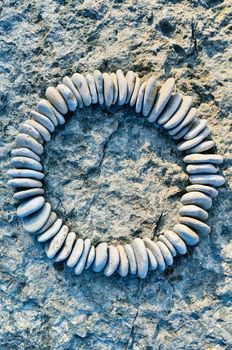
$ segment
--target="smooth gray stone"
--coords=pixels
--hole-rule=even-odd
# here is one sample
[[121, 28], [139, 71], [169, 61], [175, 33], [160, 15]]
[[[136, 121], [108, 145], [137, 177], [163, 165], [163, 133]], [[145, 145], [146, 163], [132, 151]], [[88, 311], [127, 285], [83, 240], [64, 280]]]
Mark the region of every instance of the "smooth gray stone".
[[172, 94], [175, 87], [175, 82], [174, 78], [169, 78], [162, 86], [158, 92], [155, 101], [154, 105], [148, 119], [149, 122], [155, 122], [158, 118], [170, 99]]
[[78, 103], [76, 98], [71, 89], [64, 84], [58, 84], [56, 88], [63, 98], [68, 108], [68, 110], [73, 111], [75, 111], [77, 107]]
[[81, 256], [76, 265], [74, 269], [74, 273], [77, 275], [80, 275], [83, 271], [85, 267], [85, 266], [88, 256], [91, 246], [91, 240], [89, 239], [85, 239], [84, 244], [84, 248]]
[[146, 88], [145, 88], [143, 104], [142, 112], [145, 117], [147, 117], [151, 111], [154, 104], [157, 93], [157, 85], [156, 80], [154, 77], [150, 77], [147, 82], [146, 84]]
[[197, 231], [198, 234], [203, 234], [201, 235], [207, 236], [210, 232], [211, 230], [209, 226], [201, 221], [194, 218], [189, 217], [185, 216], [187, 217], [180, 217], [179, 220], [180, 223], [186, 225], [191, 228]]
[[185, 136], [184, 138], [185, 140], [189, 140], [195, 137], [203, 130], [204, 130], [207, 125], [208, 124], [206, 119], [196, 119], [192, 127], [189, 131]]
[[118, 98], [119, 89], [118, 88], [118, 84], [117, 77], [115, 73], [111, 73], [110, 75], [112, 79], [113, 83], [114, 91], [113, 101], [112, 104], [115, 104], [117, 102]]
[[193, 122], [196, 116], [197, 111], [196, 108], [194, 108], [192, 107], [182, 121], [175, 127], [169, 130], [168, 132], [170, 136], [173, 136], [180, 132], [180, 131], [188, 125]]
[[44, 242], [49, 240], [56, 235], [61, 228], [63, 223], [62, 219], [58, 218], [50, 227], [41, 234], [39, 233], [41, 232], [40, 230], [35, 234], [39, 234], [38, 239], [37, 237], [38, 242]]
[[92, 264], [95, 258], [95, 247], [92, 245], [91, 247], [86, 261], [85, 268], [86, 269], [90, 268], [90, 267]]
[[208, 212], [203, 209], [195, 205], [186, 205], [182, 207], [181, 207], [179, 211], [179, 215], [182, 216], [187, 216], [199, 219], [205, 221], [208, 219]]
[[42, 164], [37, 161], [31, 158], [26, 157], [22, 157], [20, 156], [18, 157], [14, 157], [11, 159], [11, 163], [15, 168], [32, 169], [30, 170], [42, 171]]
[[204, 174], [202, 173], [214, 174], [218, 172], [219, 170], [220, 169], [212, 164], [207, 164], [206, 162], [206, 164], [188, 165], [186, 168], [187, 173], [190, 174]]
[[144, 96], [145, 91], [146, 87], [146, 82], [142, 83], [139, 89], [139, 91], [137, 97], [136, 105], [135, 109], [136, 113], [140, 113], [142, 111]]
[[133, 93], [135, 85], [136, 77], [135, 73], [132, 71], [128, 71], [126, 75], [127, 87], [127, 97], [125, 103], [127, 104], [129, 103]]
[[76, 238], [76, 236], [75, 232], [69, 232], [64, 244], [63, 248], [61, 250], [57, 255], [55, 259], [55, 262], [59, 262], [67, 259], [69, 256], [72, 250], [72, 248]]
[[146, 250], [148, 258], [148, 269], [152, 271], [156, 270], [157, 266], [158, 266], [157, 261], [155, 257], [150, 250], [151, 249], [146, 248]]
[[30, 178], [38, 180], [40, 180], [44, 178], [44, 174], [42, 172], [34, 171], [36, 170], [26, 169], [11, 169], [7, 171], [7, 173], [10, 177], [17, 178]]
[[36, 233], [37, 235], [40, 234], [44, 233], [46, 231], [54, 224], [57, 219], [57, 215], [53, 210], [50, 214], [48, 219], [44, 226], [38, 231]]
[[194, 138], [190, 140], [184, 141], [182, 142], [177, 145], [177, 149], [180, 151], [183, 151], [188, 150], [194, 147], [204, 140], [207, 137], [211, 134], [211, 130], [209, 128], [205, 128], [203, 131]]
[[186, 191], [188, 192], [197, 191], [202, 192], [208, 195], [213, 198], [217, 197], [218, 193], [218, 191], [212, 187], [204, 185], [196, 184], [192, 185], [190, 185], [186, 187]]
[[114, 95], [114, 86], [113, 81], [109, 73], [103, 73], [102, 76], [103, 76], [104, 84], [104, 100], [107, 107], [111, 106], [113, 101]]
[[194, 154], [186, 155], [183, 160], [186, 163], [195, 163], [193, 164], [200, 163], [207, 163], [218, 164], [222, 164], [223, 160], [223, 158], [221, 155], [213, 154], [203, 154], [198, 153]]
[[46, 253], [47, 257], [51, 259], [54, 258], [63, 245], [65, 241], [68, 234], [68, 226], [64, 225], [63, 225], [56, 235], [54, 236], [50, 242]]
[[83, 101], [80, 94], [76, 88], [72, 81], [69, 77], [65, 76], [63, 79], [63, 84], [67, 86], [73, 93], [77, 100], [78, 104], [78, 108], [83, 108]]
[[166, 129], [171, 129], [177, 126], [184, 118], [189, 111], [192, 105], [192, 97], [190, 96], [184, 96], [181, 102], [179, 107], [175, 113], [172, 116], [163, 126]]
[[26, 190], [16, 192], [13, 196], [16, 200], [21, 200], [25, 199], [39, 195], [41, 195], [45, 193], [44, 189], [42, 188], [34, 188]]
[[125, 103], [127, 96], [127, 82], [125, 77], [122, 71], [123, 70], [117, 70], [116, 73], [117, 78], [118, 82], [118, 87], [119, 91], [118, 98], [118, 103], [120, 106], [124, 104], [126, 104]]
[[173, 264], [173, 257], [170, 251], [166, 245], [161, 241], [157, 241], [157, 245], [158, 245], [164, 258], [166, 264], [170, 266], [171, 265]]
[[29, 216], [26, 217], [22, 219], [22, 223], [24, 228], [27, 232], [34, 233], [42, 228], [48, 219], [51, 211], [51, 205], [47, 202], [46, 201], [42, 208], [37, 211]]
[[135, 254], [133, 249], [131, 245], [127, 244], [124, 247], [124, 249], [126, 253], [128, 259], [129, 265], [129, 272], [132, 274], [136, 274], [137, 270], [137, 266]]
[[16, 178], [8, 180], [7, 185], [13, 188], [41, 188], [42, 186], [42, 182], [40, 181], [28, 178]]
[[[33, 110], [30, 112], [30, 116], [37, 122], [46, 129], [50, 136], [50, 133], [54, 132], [55, 128], [55, 127], [51, 120], [46, 116], [40, 113]], [[46, 132], [46, 136], [47, 138], [47, 134]], [[51, 136], [50, 137], [51, 139]]]
[[135, 105], [137, 100], [138, 95], [141, 83], [141, 81], [137, 73], [135, 73], [135, 83], [134, 88], [130, 101], [130, 105], [131, 107]]
[[103, 243], [98, 244], [95, 250], [95, 257], [94, 261], [92, 265], [92, 269], [94, 272], [98, 272], [102, 271], [105, 267], [107, 263], [108, 257], [108, 246], [106, 242], [101, 242]]
[[104, 102], [104, 83], [103, 79], [102, 74], [99, 70], [95, 70], [93, 74], [95, 82], [98, 95], [98, 100], [100, 105], [102, 105]]
[[176, 134], [173, 136], [171, 137], [175, 140], [178, 140], [184, 137], [187, 132], [191, 129], [193, 123], [191, 121], [191, 123], [187, 125], [183, 128]]
[[108, 248], [108, 257], [109, 255], [108, 261], [104, 269], [104, 275], [108, 277], [112, 275], [116, 270], [118, 267], [120, 260], [118, 249], [112, 245], [111, 244]]
[[81, 74], [77, 73], [76, 73], [72, 75], [71, 79], [76, 87], [82, 99], [84, 106], [90, 106], [92, 101], [91, 96], [86, 78]]
[[191, 153], [201, 153], [209, 150], [215, 146], [215, 142], [212, 140], [206, 140], [208, 141], [203, 141], [194, 147], [191, 147], [193, 148], [187, 150], [186, 153], [190, 154]]
[[56, 116], [52, 105], [49, 101], [45, 99], [41, 99], [38, 103], [36, 108], [39, 113], [47, 117], [52, 122], [54, 126], [56, 126], [58, 125], [58, 121]]
[[45, 93], [46, 97], [51, 104], [52, 105], [61, 113], [63, 114], [67, 114], [68, 112], [68, 107], [66, 102], [65, 101], [65, 100], [59, 91], [54, 87], [51, 86], [47, 88]]
[[26, 217], [26, 216], [30, 215], [38, 210], [44, 205], [45, 201], [44, 197], [42, 196], [37, 196], [32, 198], [31, 198], [24, 201], [18, 206], [17, 211], [17, 216], [21, 218]]
[[39, 155], [41, 155], [43, 152], [43, 146], [33, 138], [27, 134], [21, 133], [17, 135], [16, 140], [16, 146], [19, 147], [23, 147], [31, 149], [34, 152]]
[[148, 238], [147, 237], [143, 239], [144, 243], [146, 247], [146, 248], [150, 249], [150, 250], [154, 255], [157, 261], [159, 270], [162, 271], [164, 271], [166, 267], [166, 265], [163, 256], [159, 247], [156, 243], [152, 241]]
[[[180, 105], [182, 100], [182, 96], [180, 93], [176, 93], [176, 94], [171, 96], [167, 104], [161, 114], [158, 118], [158, 124], [162, 125], [166, 123], [173, 115], [176, 112]], [[148, 120], [149, 122], [149, 117]]]
[[162, 241], [168, 248], [171, 253], [173, 257], [175, 257], [177, 253], [175, 248], [167, 238], [163, 235], [159, 235], [158, 240]]
[[187, 248], [184, 241], [174, 232], [170, 230], [169, 230], [164, 233], [164, 237], [172, 244], [178, 253], [182, 255], [186, 254], [187, 250]]
[[187, 245], [194, 245], [198, 243], [199, 241], [199, 236], [191, 229], [187, 226], [182, 224], [178, 224], [174, 226], [173, 231], [177, 233], [177, 235], [178, 235], [184, 240]]
[[40, 157], [34, 152], [27, 148], [16, 148], [11, 151], [11, 155], [12, 157], [16, 157], [20, 156], [29, 158], [33, 159], [39, 162], [40, 162]]
[[128, 260], [124, 247], [122, 245], [118, 245], [117, 247], [119, 254], [120, 259], [119, 264], [117, 271], [120, 276], [123, 277], [127, 276], [129, 271], [129, 264]]
[[135, 238], [132, 244], [132, 247], [134, 251], [136, 259], [138, 276], [141, 278], [145, 278], [147, 274], [148, 270], [148, 258], [146, 248], [144, 243], [142, 239], [139, 238]]
[[91, 74], [87, 74], [86, 77], [86, 78], [89, 88], [91, 96], [92, 104], [96, 104], [98, 101], [98, 97], [95, 83], [94, 78]]
[[40, 134], [33, 126], [28, 124], [24, 122], [24, 123], [19, 126], [19, 129], [20, 133], [24, 133], [30, 136], [35, 139], [35, 140], [41, 144], [43, 144], [43, 139]]
[[80, 258], [82, 254], [84, 247], [84, 243], [83, 239], [79, 238], [80, 239], [77, 239], [73, 248], [72, 252], [67, 261], [67, 266], [70, 267], [74, 267], [76, 265]]
[[214, 175], [209, 174], [205, 175], [191, 175], [189, 178], [190, 182], [193, 184], [200, 184], [213, 186], [218, 187], [224, 185], [225, 181], [225, 179], [223, 176], [219, 175]]
[[[32, 119], [27, 119], [25, 123], [26, 123], [33, 126], [40, 134], [44, 141], [49, 142], [51, 138], [51, 135], [47, 128], [42, 125], [43, 124], [37, 121]], [[54, 125], [51, 123], [50, 119], [49, 121], [53, 127], [54, 129]], [[38, 114], [41, 116], [42, 116], [39, 112]], [[34, 111], [36, 114], [38, 113]], [[47, 119], [49, 118], [44, 117]]]
[[53, 105], [52, 108], [56, 116], [58, 123], [58, 124], [62, 125], [65, 124], [65, 119], [63, 115], [57, 110], [56, 109]]
[[191, 204], [199, 206], [203, 209], [208, 210], [212, 205], [212, 201], [211, 197], [210, 197], [205, 194], [201, 192], [189, 192], [185, 194], [184, 194], [181, 199], [181, 203], [185, 205]]

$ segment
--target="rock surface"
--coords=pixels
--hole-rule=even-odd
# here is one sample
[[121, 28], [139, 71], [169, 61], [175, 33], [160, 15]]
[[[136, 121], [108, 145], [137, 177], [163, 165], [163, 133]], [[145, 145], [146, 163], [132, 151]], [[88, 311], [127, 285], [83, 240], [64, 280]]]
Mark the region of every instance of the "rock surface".
[[[232, 148], [231, 117], [229, 113], [232, 90], [229, 77], [231, 69], [230, 36], [231, 19], [229, 2], [219, 0], [183, 1], [137, 1], [133, 0], [95, 1], [73, 1], [55, 0], [51, 1], [5, 0], [0, 5], [1, 76], [0, 93], [1, 135], [1, 168], [0, 273], [1, 287], [0, 348], [6, 350], [83, 350], [88, 349], [111, 350], [183, 350], [228, 350], [232, 348], [231, 322], [232, 294], [231, 272], [232, 252], [231, 236], [232, 228], [231, 160]], [[76, 72], [92, 74], [95, 69], [114, 72], [120, 68], [125, 72], [133, 70], [146, 79], [154, 75], [161, 84], [170, 76], [176, 77], [177, 87], [185, 95], [193, 96], [193, 105], [197, 107], [199, 115], [208, 120], [219, 153], [225, 155], [223, 169], [228, 182], [221, 188], [210, 212], [209, 223], [213, 231], [194, 248], [189, 248], [187, 255], [174, 258], [174, 264], [163, 273], [151, 271], [143, 281], [134, 276], [123, 278], [118, 276], [106, 277], [88, 270], [78, 277], [61, 263], [55, 263], [47, 258], [42, 246], [33, 235], [26, 233], [16, 215], [16, 202], [12, 197], [12, 190], [6, 187], [6, 172], [10, 165], [10, 154], [19, 124], [29, 118], [29, 112], [45, 94], [46, 88], [62, 82], [62, 78]], [[45, 165], [46, 200], [51, 202], [53, 210], [83, 239], [92, 238], [95, 244], [105, 240], [111, 245], [131, 243], [135, 237], [151, 237], [172, 227], [180, 207], [180, 199], [188, 182], [183, 162], [174, 142], [157, 131], [153, 124], [127, 106], [106, 108], [97, 105], [79, 111], [63, 125], [57, 128], [41, 157]]]

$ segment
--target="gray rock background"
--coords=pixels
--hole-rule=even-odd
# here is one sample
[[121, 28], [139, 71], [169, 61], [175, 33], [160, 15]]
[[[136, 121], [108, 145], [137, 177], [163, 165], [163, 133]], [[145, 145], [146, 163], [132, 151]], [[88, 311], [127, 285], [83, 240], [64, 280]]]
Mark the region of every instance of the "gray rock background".
[[[232, 217], [231, 193], [232, 173], [232, 134], [230, 109], [231, 99], [231, 2], [217, 0], [183, 1], [168, 0], [148, 1], [123, 0], [72, 1], [66, 0], [28, 1], [3, 0], [0, 5], [1, 16], [0, 27], [0, 73], [1, 171], [0, 274], [0, 349], [5, 350], [67, 350], [81, 349], [118, 350], [126, 349], [141, 350], [207, 350], [232, 349], [232, 286], [231, 277], [232, 245], [231, 241]], [[29, 111], [44, 94], [46, 87], [61, 81], [62, 77], [77, 72], [91, 72], [95, 69], [114, 71], [118, 69], [137, 71], [145, 80], [153, 74], [162, 82], [169, 76], [176, 77], [178, 89], [193, 96], [200, 115], [208, 119], [219, 153], [226, 157], [222, 170], [227, 180], [209, 213], [212, 233], [184, 256], [176, 259], [174, 265], [164, 273], [151, 273], [144, 281], [133, 277], [125, 279], [116, 276], [109, 279], [100, 274], [87, 272], [77, 277], [62, 264], [55, 264], [47, 259], [41, 245], [33, 237], [24, 232], [15, 212], [16, 203], [12, 198], [12, 191], [6, 187], [5, 173], [9, 166], [9, 158], [19, 123], [27, 118]], [[57, 213], [83, 238], [90, 237], [97, 243], [104, 239], [110, 242], [130, 242], [134, 237], [153, 236], [173, 225], [187, 181], [181, 154], [176, 151], [175, 143], [128, 107], [108, 109], [95, 106], [78, 112], [53, 135], [52, 142], [46, 145], [44, 159], [46, 178], [47, 198]]]

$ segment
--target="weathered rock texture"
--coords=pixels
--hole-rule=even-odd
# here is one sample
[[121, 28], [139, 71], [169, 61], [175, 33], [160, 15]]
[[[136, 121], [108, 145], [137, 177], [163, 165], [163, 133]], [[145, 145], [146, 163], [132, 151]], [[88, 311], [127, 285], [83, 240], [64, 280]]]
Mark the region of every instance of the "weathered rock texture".
[[[1, 47], [0, 64], [1, 165], [0, 280], [0, 348], [6, 350], [75, 350], [94, 349], [173, 350], [215, 350], [232, 348], [231, 320], [232, 304], [231, 261], [232, 199], [231, 188], [232, 160], [232, 138], [230, 109], [231, 99], [231, 52], [229, 52], [231, 19], [229, 2], [217, 0], [185, 1], [154, 1], [116, 0], [78, 1], [50, 0], [23, 1], [5, 0], [1, 2], [0, 43]], [[115, 276], [110, 278], [88, 271], [78, 277], [62, 264], [48, 261], [41, 245], [25, 232], [16, 216], [16, 208], [11, 189], [6, 188], [6, 172], [9, 166], [10, 155], [19, 123], [27, 119], [30, 111], [44, 95], [48, 85], [60, 83], [65, 75], [92, 72], [96, 69], [113, 72], [120, 68], [124, 71], [133, 70], [146, 79], [154, 75], [162, 82], [170, 76], [176, 77], [178, 89], [192, 96], [201, 116], [209, 120], [218, 151], [226, 157], [223, 170], [228, 183], [222, 188], [210, 212], [211, 234], [185, 256], [176, 259], [174, 265], [164, 273], [150, 273], [144, 281], [132, 276], [126, 279]], [[141, 115], [137, 115], [128, 106], [110, 108], [95, 106], [78, 112], [54, 133], [51, 142], [46, 145], [44, 158], [45, 170], [46, 196], [53, 208], [80, 237], [93, 239], [96, 244], [103, 239], [114, 244], [129, 242], [136, 237], [153, 236], [174, 224], [187, 181], [183, 162], [174, 142], [160, 132]]]

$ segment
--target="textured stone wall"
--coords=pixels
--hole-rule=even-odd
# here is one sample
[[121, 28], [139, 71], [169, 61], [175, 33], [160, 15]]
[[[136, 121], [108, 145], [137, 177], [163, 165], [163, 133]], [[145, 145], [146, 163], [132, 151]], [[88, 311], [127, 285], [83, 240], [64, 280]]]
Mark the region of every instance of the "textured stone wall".
[[[232, 177], [232, 118], [229, 114], [231, 103], [231, 11], [230, 2], [215, 0], [176, 1], [160, 0], [155, 1], [117, 0], [76, 1], [54, 0], [3, 0], [0, 5], [1, 16], [0, 27], [0, 117], [1, 127], [0, 150], [1, 157], [0, 218], [0, 350], [84, 350], [88, 349], [111, 350], [211, 350], [232, 349], [232, 288], [231, 277], [232, 245], [231, 241], [232, 219], [231, 189]], [[5, 173], [9, 166], [9, 157], [19, 123], [26, 119], [29, 111], [44, 94], [46, 87], [61, 81], [62, 77], [77, 72], [91, 72], [95, 69], [114, 71], [118, 69], [133, 70], [146, 79], [154, 74], [161, 82], [170, 76], [176, 77], [178, 89], [193, 96], [200, 115], [208, 118], [218, 150], [226, 159], [222, 169], [227, 180], [210, 211], [210, 223], [213, 232], [185, 256], [176, 259], [174, 265], [164, 273], [150, 273], [144, 281], [133, 277], [125, 279], [118, 277], [108, 278], [90, 271], [77, 277], [61, 263], [55, 264], [47, 259], [41, 245], [31, 236], [25, 233], [15, 213], [15, 202], [12, 198], [12, 191], [6, 187]], [[135, 237], [151, 237], [173, 224], [187, 180], [180, 152], [176, 151], [175, 143], [128, 107], [107, 109], [99, 106], [79, 111], [56, 131], [51, 142], [47, 144], [44, 156], [47, 196], [56, 212], [82, 237], [90, 237], [96, 243], [104, 239], [110, 242], [129, 242]]]

